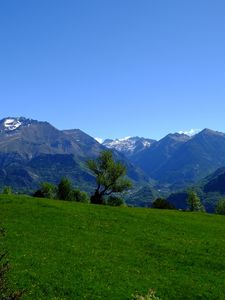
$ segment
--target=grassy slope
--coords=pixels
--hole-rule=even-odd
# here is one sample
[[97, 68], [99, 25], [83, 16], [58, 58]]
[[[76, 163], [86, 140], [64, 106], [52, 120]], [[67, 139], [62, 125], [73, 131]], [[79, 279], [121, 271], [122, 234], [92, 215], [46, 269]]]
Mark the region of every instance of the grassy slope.
[[29, 291], [24, 299], [130, 299], [134, 292], [147, 293], [148, 289], [153, 288], [162, 299], [225, 299], [225, 217], [205, 214], [132, 208], [114, 208], [38, 199], [20, 196], [0, 196], [0, 219], [7, 231], [5, 242], [10, 256], [12, 281], [17, 283], [19, 287], [25, 287]]

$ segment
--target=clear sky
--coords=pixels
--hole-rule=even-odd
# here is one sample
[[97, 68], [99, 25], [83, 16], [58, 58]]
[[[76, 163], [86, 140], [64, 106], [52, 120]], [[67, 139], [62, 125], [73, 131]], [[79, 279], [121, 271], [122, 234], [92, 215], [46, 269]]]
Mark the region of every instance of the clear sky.
[[158, 139], [168, 133], [193, 128], [202, 129], [206, 127], [225, 132], [225, 0], [219, 0], [9, 0], [0, 0], [0, 118], [8, 116], [23, 116], [41, 120], [47, 120], [59, 129], [79, 128], [95, 137], [112, 138], [136, 135]]

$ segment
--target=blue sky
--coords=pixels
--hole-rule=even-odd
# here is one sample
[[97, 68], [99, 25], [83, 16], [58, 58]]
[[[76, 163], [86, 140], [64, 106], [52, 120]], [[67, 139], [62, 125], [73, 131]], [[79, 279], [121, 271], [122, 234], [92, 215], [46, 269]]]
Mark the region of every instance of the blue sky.
[[0, 8], [0, 117], [13, 116], [23, 116], [41, 120], [47, 120], [59, 129], [72, 128], [79, 128], [95, 137], [112, 138], [135, 135], [158, 139], [168, 133], [193, 128], [202, 129], [206, 127], [225, 132], [225, 0], [140, 0], [31, 0], [1, 0]]

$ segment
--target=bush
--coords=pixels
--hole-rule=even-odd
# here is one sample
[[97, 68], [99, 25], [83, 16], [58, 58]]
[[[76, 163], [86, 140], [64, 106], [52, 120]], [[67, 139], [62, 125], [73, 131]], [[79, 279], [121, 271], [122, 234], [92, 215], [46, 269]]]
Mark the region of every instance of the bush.
[[3, 189], [2, 194], [8, 195], [12, 194], [12, 188], [9, 186], [5, 186]]
[[108, 205], [113, 206], [122, 206], [124, 204], [124, 200], [122, 198], [114, 196], [110, 196], [109, 198], [108, 196], [107, 203]]
[[41, 188], [34, 193], [33, 196], [35, 197], [44, 198], [55, 199], [57, 195], [57, 188], [56, 186], [52, 184], [47, 182], [43, 182], [41, 185]]
[[78, 202], [89, 203], [90, 199], [87, 193], [79, 190], [80, 189], [73, 189], [72, 184], [70, 180], [66, 178], [62, 178], [58, 186], [56, 186], [50, 183], [46, 182], [42, 183], [40, 189], [36, 191], [33, 195], [35, 197], [43, 198], [56, 199], [70, 201], [74, 201]]
[[67, 200], [73, 201], [85, 203], [89, 203], [90, 201], [90, 199], [87, 193], [79, 190], [80, 189], [76, 189], [71, 191], [68, 197], [69, 199]]
[[161, 209], [175, 209], [175, 208], [170, 202], [163, 198], [157, 198], [152, 204], [152, 208]]
[[58, 185], [58, 190], [57, 195], [58, 199], [63, 200], [72, 200], [71, 198], [72, 192], [73, 194], [73, 189], [71, 181], [67, 178], [62, 178], [59, 184]]
[[222, 199], [217, 203], [216, 208], [216, 214], [225, 215], [225, 199]]

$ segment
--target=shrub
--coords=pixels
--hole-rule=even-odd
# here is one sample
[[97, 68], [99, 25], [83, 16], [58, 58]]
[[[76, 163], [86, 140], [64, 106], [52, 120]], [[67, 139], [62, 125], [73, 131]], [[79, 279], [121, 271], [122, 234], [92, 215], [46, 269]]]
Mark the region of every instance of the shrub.
[[8, 195], [12, 194], [12, 188], [9, 186], [5, 186], [3, 189], [2, 193]]
[[152, 204], [152, 208], [161, 209], [175, 209], [175, 208], [170, 202], [163, 198], [157, 198]]
[[68, 197], [68, 200], [73, 201], [85, 203], [89, 203], [90, 201], [90, 199], [87, 193], [79, 190], [80, 189], [76, 189], [71, 191]]
[[225, 215], [225, 199], [222, 199], [217, 203], [216, 208], [216, 214]]
[[41, 182], [41, 188], [34, 193], [33, 196], [36, 197], [44, 198], [55, 199], [57, 195], [57, 188], [56, 186], [52, 184], [47, 182], [43, 182], [42, 184]]
[[58, 190], [57, 195], [58, 199], [63, 200], [71, 200], [71, 196], [73, 192], [73, 189], [71, 181], [67, 178], [62, 178], [59, 184], [58, 185]]
[[107, 203], [108, 205], [113, 206], [122, 206], [124, 204], [124, 200], [122, 198], [114, 196], [110, 196], [109, 198], [108, 196]]

